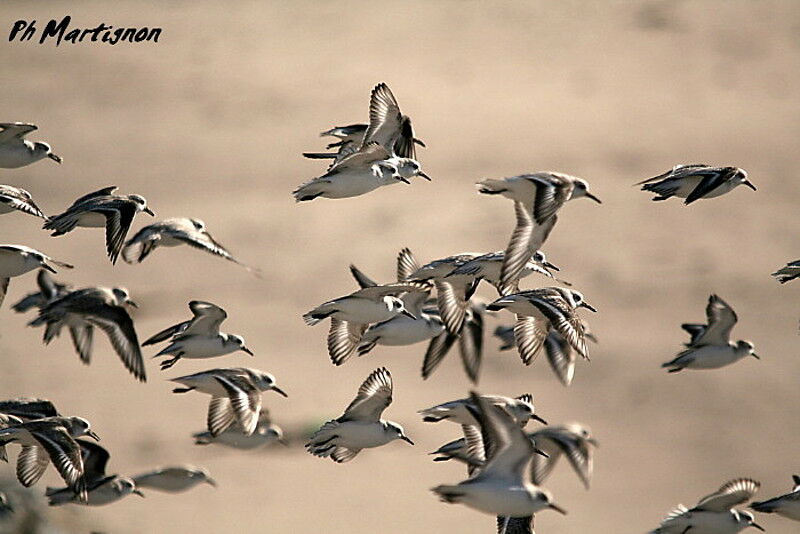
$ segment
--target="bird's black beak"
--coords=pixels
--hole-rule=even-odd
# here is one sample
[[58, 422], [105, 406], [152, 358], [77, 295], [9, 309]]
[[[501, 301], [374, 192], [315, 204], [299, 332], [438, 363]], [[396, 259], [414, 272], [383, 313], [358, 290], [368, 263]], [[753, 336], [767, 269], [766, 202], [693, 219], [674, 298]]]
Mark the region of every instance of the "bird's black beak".
[[210, 485], [216, 488], [218, 485], [216, 481], [214, 479], [210, 478], [206, 478], [205, 481]]
[[537, 447], [534, 446], [534, 452], [546, 458], [549, 458], [549, 455]]
[[587, 191], [585, 194], [585, 196], [591, 199], [599, 204], [602, 204], [602, 201], [597, 197], [591, 193]]
[[543, 418], [536, 414], [532, 414], [531, 417], [533, 419], [540, 422], [545, 425], [549, 424], [547, 422], [547, 421], [543, 419]]
[[560, 268], [559, 268], [555, 265], [547, 261], [546, 261], [541, 264], [545, 267], [555, 271], [560, 271]]
[[53, 267], [46, 263], [42, 263], [41, 267], [52, 273], [57, 273], [57, 272]]
[[745, 180], [743, 183], [750, 188], [755, 191], [757, 191], [757, 189], [749, 180]]
[[88, 432], [87, 430], [87, 435], [96, 441], [100, 442], [100, 438], [94, 431], [90, 430]]
[[591, 305], [585, 302], [583, 302], [578, 306], [583, 307], [591, 311], [596, 313], [597, 311], [598, 310]]
[[240, 350], [250, 355], [250, 356], [254, 356], [254, 353], [248, 348], [244, 346], [242, 346]]
[[550, 503], [547, 507], [558, 512], [562, 514], [563, 515], [567, 515], [567, 511], [559, 506], [553, 503]]
[[281, 437], [277, 439], [278, 443], [279, 443], [285, 447], [289, 447], [290, 445], [288, 441], [288, 440], [283, 437]]
[[755, 353], [750, 354], [755, 358], [759, 360], [762, 358]]
[[413, 441], [411, 439], [404, 435], [401, 435], [399, 439], [400, 439], [408, 443], [413, 446], [414, 445], [415, 445]]
[[276, 386], [274, 386], [273, 385], [272, 390], [281, 395], [288, 398], [288, 396], [283, 390]]
[[410, 185], [411, 183], [408, 179], [400, 175], [399, 175], [395, 178], [398, 180]]
[[48, 153], [47, 156], [49, 158], [56, 162], [56, 163], [60, 164], [63, 162], [63, 158], [57, 155], [52, 153]]
[[416, 321], [417, 317], [407, 310], [405, 309], [401, 311], [402, 314]]
[[154, 217], [155, 217], [155, 213], [150, 209], [151, 208], [145, 207], [143, 211], [148, 214]]
[[143, 498], [145, 498], [145, 496], [140, 490], [136, 489], [135, 488], [132, 492], [132, 493], [137, 495]]
[[429, 176], [425, 173], [421, 171], [419, 171], [418, 175], [425, 179], [429, 181], [432, 181], [431, 177]]
[[763, 532], [765, 532], [765, 530], [763, 527], [756, 523], [751, 523], [750, 527], [751, 526]]

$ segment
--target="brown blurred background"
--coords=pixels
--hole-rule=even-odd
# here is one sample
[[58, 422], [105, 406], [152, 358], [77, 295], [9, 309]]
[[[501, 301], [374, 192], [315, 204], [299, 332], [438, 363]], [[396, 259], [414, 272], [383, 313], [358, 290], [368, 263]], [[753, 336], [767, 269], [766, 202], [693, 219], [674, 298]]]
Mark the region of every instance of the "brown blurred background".
[[[34, 273], [13, 280], [0, 316], [0, 397], [45, 396], [64, 412], [88, 417], [112, 454], [110, 471], [128, 475], [163, 464], [192, 462], [207, 467], [221, 484], [177, 496], [152, 492], [103, 508], [66, 507], [51, 511], [54, 522], [113, 533], [272, 532], [494, 532], [494, 519], [462, 507], [439, 504], [428, 488], [465, 477], [460, 465], [434, 464], [426, 453], [458, 435], [456, 425], [424, 425], [415, 410], [466, 394], [470, 387], [454, 353], [426, 383], [418, 376], [425, 347], [379, 348], [334, 369], [325, 351], [326, 326], [306, 327], [299, 316], [317, 304], [355, 289], [346, 267], [351, 261], [379, 280], [392, 279], [396, 252], [407, 245], [424, 261], [466, 250], [502, 250], [514, 223], [510, 201], [476, 195], [474, 181], [540, 170], [558, 170], [586, 178], [604, 205], [582, 200], [567, 205], [545, 249], [549, 257], [600, 312], [587, 317], [601, 342], [578, 367], [573, 387], [561, 387], [543, 357], [526, 369], [514, 352], [497, 353], [495, 340], [487, 340], [480, 392], [515, 395], [532, 392], [542, 415], [554, 423], [579, 421], [589, 425], [600, 442], [592, 490], [585, 492], [565, 462], [546, 484], [569, 514], [540, 513], [537, 533], [646, 532], [679, 502], [690, 505], [732, 477], [751, 476], [763, 482], [760, 499], [788, 491], [797, 462], [798, 334], [800, 282], [781, 287], [768, 273], [800, 255], [800, 236], [793, 227], [800, 195], [796, 174], [800, 128], [800, 3], [786, 1], [574, 2], [235, 2], [2, 2], [0, 30], [8, 31], [16, 19], [73, 17], [73, 26], [161, 26], [158, 44], [48, 44], [5, 42], [0, 46], [2, 121], [31, 121], [41, 128], [29, 138], [46, 140], [66, 162], [43, 161], [22, 169], [2, 171], [0, 182], [25, 187], [48, 213], [58, 213], [80, 195], [109, 184], [146, 196], [158, 217], [187, 216], [203, 218], [214, 236], [245, 261], [264, 268], [263, 281], [230, 263], [186, 248], [158, 250], [141, 265], [109, 265], [100, 230], [80, 229], [54, 240], [31, 217], [12, 213], [1, 218], [0, 242], [23, 243], [79, 266], [59, 277], [76, 285], [125, 285], [141, 306], [134, 319], [141, 338], [187, 317], [189, 299], [209, 299], [229, 311], [223, 330], [243, 335], [257, 357], [239, 354], [209, 361], [183, 361], [165, 374], [148, 358], [149, 383], [141, 385], [126, 373], [104, 336], [97, 336], [93, 365], [83, 367], [65, 335], [45, 348], [40, 335], [8, 307], [36, 285]], [[166, 378], [218, 366], [245, 365], [273, 372], [291, 397], [263, 396], [277, 423], [301, 430], [340, 414], [370, 370], [386, 364], [395, 378], [395, 400], [384, 416], [404, 425], [416, 447], [397, 442], [363, 453], [346, 466], [309, 456], [300, 445], [250, 454], [193, 446], [189, 434], [204, 427], [207, 396], [174, 396]], [[369, 91], [380, 80], [388, 83], [428, 146], [418, 156], [434, 181], [385, 188], [355, 199], [294, 204], [290, 190], [325, 167], [299, 154], [324, 147], [319, 130], [366, 119]], [[748, 359], [724, 370], [668, 375], [658, 367], [682, 347], [681, 322], [703, 320], [707, 296], [719, 292], [740, 314], [733, 336], [752, 340], [763, 360]], [[656, 204], [631, 184], [681, 162], [742, 166], [757, 186], [685, 208], [678, 199]], [[769, 533], [797, 532], [797, 522], [761, 515]], [[37, 489], [61, 481], [51, 469]], [[0, 465], [0, 474], [14, 476], [12, 465]], [[133, 229], [152, 221], [140, 214]]]

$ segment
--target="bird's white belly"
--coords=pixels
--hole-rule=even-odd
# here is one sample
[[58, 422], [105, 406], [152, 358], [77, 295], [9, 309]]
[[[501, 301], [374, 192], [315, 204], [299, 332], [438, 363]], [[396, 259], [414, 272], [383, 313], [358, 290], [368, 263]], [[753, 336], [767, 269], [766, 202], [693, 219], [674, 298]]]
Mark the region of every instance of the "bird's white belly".
[[158, 242], [158, 246], [169, 247], [174, 247], [186, 244], [185, 241], [180, 240], [173, 237], [165, 234], [161, 234], [160, 239]]
[[396, 346], [400, 346], [409, 345], [424, 341], [436, 336], [444, 330], [444, 325], [440, 322], [436, 322], [424, 317], [415, 320], [401, 314], [380, 327], [375, 333], [378, 338], [377, 343], [381, 345]]
[[347, 421], [339, 425], [334, 432], [340, 437], [334, 442], [339, 446], [358, 449], [363, 448], [371, 448], [381, 446], [391, 441], [389, 435], [385, 432], [382, 424], [375, 422], [368, 423], [355, 421]]
[[364, 298], [350, 298], [336, 303], [336, 308], [339, 310], [333, 315], [338, 319], [350, 322], [365, 324], [381, 322], [395, 316], [396, 312], [390, 311], [386, 303], [382, 301], [376, 301]]
[[211, 438], [211, 443], [219, 444], [224, 446], [241, 450], [250, 450], [262, 447], [275, 440], [267, 436], [257, 432], [249, 436], [245, 435], [238, 430], [230, 429], [215, 438]]
[[189, 378], [181, 380], [179, 383], [183, 384], [188, 387], [196, 388], [200, 392], [216, 396], [227, 396], [227, 393], [221, 384], [216, 379], [209, 377], [201, 377], [197, 378]]
[[693, 369], [714, 369], [723, 367], [735, 362], [741, 358], [736, 353], [733, 347], [727, 346], [704, 346], [694, 352], [694, 359], [687, 367]]
[[199, 479], [192, 479], [185, 476], [159, 475], [155, 475], [151, 477], [145, 477], [141, 479], [137, 479], [137, 486], [144, 488], [150, 488], [173, 492], [185, 491], [203, 481]]
[[92, 491], [88, 495], [88, 505], [93, 506], [100, 506], [110, 504], [119, 500], [129, 494], [120, 493], [111, 486], [111, 482], [110, 482]]
[[4, 144], [0, 144], [0, 168], [19, 168], [39, 160], [47, 155], [43, 153], [36, 154], [23, 143], [19, 143], [10, 145]]
[[12, 212], [16, 210], [6, 203], [0, 202], [0, 214], [4, 214]]
[[460, 485], [465, 494], [459, 501], [472, 508], [488, 514], [515, 517], [524, 517], [541, 510], [544, 506], [542, 502], [532, 500], [527, 488], [518, 485], [506, 486], [500, 481], [489, 480]]
[[[702, 179], [698, 177], [689, 177], [681, 180], [680, 186], [675, 195], [680, 198], [687, 198], [699, 184]], [[710, 192], [705, 194], [702, 198], [714, 198], [722, 195], [732, 190], [739, 183], [728, 181], [723, 183]]]
[[84, 227], [106, 227], [106, 218], [102, 214], [94, 212], [84, 212], [79, 216], [77, 226]]
[[29, 257], [25, 257], [20, 254], [2, 251], [0, 251], [0, 278], [7, 278], [19, 276], [37, 268], [40, 264], [33, 258]]
[[690, 522], [692, 526], [690, 532], [700, 534], [734, 534], [745, 528], [745, 524], [736, 524], [734, 517], [730, 512], [692, 512]]
[[196, 359], [209, 358], [219, 356], [232, 352], [236, 347], [225, 347], [222, 343], [221, 338], [217, 337], [193, 336], [179, 342], [174, 350], [170, 351], [171, 355], [183, 351], [182, 358]]
[[788, 500], [783, 500], [780, 505], [775, 511], [778, 515], [797, 521], [800, 521], [800, 500], [796, 500], [792, 501]]
[[325, 184], [322, 196], [326, 198], [345, 198], [357, 196], [373, 191], [384, 184], [385, 180], [382, 180], [374, 175], [370, 169], [365, 170], [345, 172], [337, 174], [330, 178], [330, 183]]

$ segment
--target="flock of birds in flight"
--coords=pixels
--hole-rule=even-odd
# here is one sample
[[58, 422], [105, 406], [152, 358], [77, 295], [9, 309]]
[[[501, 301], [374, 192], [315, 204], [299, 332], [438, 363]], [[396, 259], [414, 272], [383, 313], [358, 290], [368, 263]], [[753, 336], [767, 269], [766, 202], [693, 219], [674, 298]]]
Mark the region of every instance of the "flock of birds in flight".
[[[516, 224], [505, 249], [487, 253], [461, 253], [421, 264], [407, 247], [397, 254], [396, 280], [378, 284], [354, 265], [349, 266], [359, 289], [324, 302], [302, 316], [308, 326], [330, 319], [327, 349], [333, 365], [342, 365], [354, 354], [365, 355], [377, 346], [401, 346], [427, 342], [421, 377], [429, 377], [456, 343], [467, 378], [475, 385], [480, 379], [485, 313], [510, 312], [516, 321], [493, 331], [504, 351], [516, 348], [524, 365], [530, 365], [542, 351], [562, 385], [571, 385], [578, 355], [589, 361], [588, 341], [597, 341], [579, 310], [598, 311], [556, 274], [558, 270], [541, 252], [566, 201], [584, 197], [601, 204], [583, 179], [554, 171], [478, 181], [478, 193], [505, 197], [513, 202]], [[534, 514], [547, 509], [567, 514], [542, 485], [563, 455], [588, 490], [592, 475], [595, 440], [586, 426], [576, 423], [551, 426], [535, 412], [533, 396], [482, 395], [472, 390], [467, 397], [419, 411], [425, 422], [459, 424], [463, 436], [434, 450], [435, 461], [455, 460], [466, 465], [468, 478], [456, 484], [441, 484], [432, 490], [443, 502], [458, 503], [496, 517], [499, 534], [531, 534]], [[219, 331], [228, 313], [211, 302], [190, 301], [191, 318], [166, 328], [140, 344], [129, 307], [137, 307], [126, 288], [91, 287], [75, 289], [52, 278], [57, 269], [74, 267], [25, 245], [0, 244], [0, 306], [12, 279], [39, 268], [38, 289], [12, 306], [17, 313], [38, 312], [29, 325], [43, 328], [43, 343], [51, 343], [66, 328], [82, 363], [91, 363], [95, 328], [104, 332], [126, 369], [139, 381], [147, 381], [141, 347], [163, 344], [161, 370], [170, 369], [182, 359], [207, 359], [241, 351], [253, 355], [241, 336]], [[20, 445], [16, 474], [22, 486], [33, 486], [52, 462], [67, 486], [45, 490], [51, 504], [107, 505], [147, 488], [177, 493], [204, 482], [217, 485], [206, 470], [189, 465], [163, 468], [128, 477], [106, 474], [109, 451], [84, 437], [100, 440], [84, 417], [63, 417], [49, 400], [23, 398], [0, 401], [0, 459], [8, 461], [6, 445]], [[354, 124], [321, 132], [337, 139], [325, 152], [304, 153], [307, 158], [331, 160], [327, 172], [298, 186], [292, 193], [297, 202], [353, 197], [419, 177], [430, 181], [416, 157], [416, 146], [424, 146], [388, 86], [380, 82], [371, 93], [368, 124]], [[148, 225], [126, 239], [135, 217], [142, 212], [154, 216], [144, 196], [117, 194], [114, 185], [83, 195], [58, 215], [46, 216], [26, 190], [10, 185], [0, 185], [0, 214], [18, 211], [40, 218], [55, 238], [81, 227], [105, 228], [106, 252], [111, 262], [140, 263], [158, 247], [190, 246], [237, 263], [258, 276], [259, 271], [239, 261], [209, 233], [203, 220], [176, 217]], [[283, 433], [262, 406], [261, 394], [270, 391], [286, 396], [272, 375], [253, 368], [215, 368], [173, 379], [176, 394], [194, 392], [210, 395], [206, 430], [193, 435], [197, 445], [217, 444], [244, 450], [284, 441]], [[367, 377], [341, 416], [322, 425], [304, 445], [309, 453], [343, 464], [363, 451], [398, 440], [414, 445], [400, 424], [380, 418], [394, 398], [391, 372], [382, 366]], [[678, 356], [662, 365], [669, 371], [722, 368], [748, 356], [758, 358], [750, 341], [729, 339], [738, 315], [717, 295], [709, 296], [705, 324], [682, 324], [690, 339]], [[731, 480], [690, 509], [679, 504], [652, 533], [671, 534], [735, 533], [749, 526], [761, 529], [751, 512], [734, 508], [751, 500], [761, 485], [750, 478]], [[741, 184], [756, 190], [742, 168], [684, 164], [638, 184], [658, 201], [679, 197], [687, 204], [725, 194]], [[19, 168], [45, 158], [61, 163], [48, 144], [24, 139], [37, 126], [23, 123], [0, 123], [0, 168]], [[751, 509], [800, 521], [800, 477], [794, 476], [794, 490], [782, 496], [751, 504]], [[783, 284], [800, 276], [800, 259], [772, 274]], [[489, 303], [474, 295], [481, 281], [495, 287], [499, 298]], [[554, 285], [521, 290], [520, 282], [534, 274]], [[0, 515], [13, 512], [13, 503], [0, 492]], [[545, 425], [529, 433], [524, 429], [531, 419]]]

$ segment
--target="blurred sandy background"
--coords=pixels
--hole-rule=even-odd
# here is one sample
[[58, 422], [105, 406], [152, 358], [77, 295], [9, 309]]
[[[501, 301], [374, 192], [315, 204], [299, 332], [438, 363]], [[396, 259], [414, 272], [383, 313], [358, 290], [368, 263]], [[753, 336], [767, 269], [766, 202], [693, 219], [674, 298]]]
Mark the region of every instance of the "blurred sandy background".
[[[689, 505], [731, 477], [750, 476], [763, 482], [760, 499], [786, 492], [797, 465], [800, 282], [781, 287], [768, 273], [800, 255], [800, 234], [793, 228], [800, 192], [796, 179], [800, 125], [800, 5], [793, 1], [579, 2], [406, 2], [398, 4], [324, 2], [114, 2], [2, 2], [0, 29], [8, 31], [16, 19], [73, 17], [73, 26], [162, 26], [161, 43], [112, 46], [2, 42], [2, 121], [34, 121], [41, 129], [29, 138], [45, 140], [66, 160], [60, 167], [47, 160], [19, 170], [3, 170], [0, 182], [25, 187], [48, 213], [57, 213], [80, 195], [110, 184], [145, 196], [159, 217], [197, 216], [240, 258], [265, 269], [263, 281], [232, 264], [187, 248], [159, 250], [141, 265], [109, 265], [99, 230], [83, 229], [53, 240], [34, 218], [15, 213], [2, 217], [0, 242], [24, 243], [79, 266], [59, 276], [77, 285], [125, 285], [141, 306], [134, 319], [141, 338], [187, 317], [190, 299], [210, 299], [230, 312], [223, 330], [243, 335], [257, 357], [238, 354], [211, 361], [183, 361], [165, 374], [149, 359], [146, 386], [128, 376], [103, 335], [97, 335], [93, 366], [81, 365], [66, 335], [44, 348], [40, 332], [8, 307], [35, 286], [35, 272], [13, 280], [0, 316], [0, 397], [41, 396], [52, 399], [63, 412], [89, 417], [112, 456], [109, 470], [129, 475], [162, 464], [190, 462], [207, 467], [221, 484], [178, 496], [150, 492], [104, 508], [66, 507], [51, 511], [55, 521], [111, 533], [276, 532], [447, 532], [493, 533], [494, 518], [437, 501], [428, 488], [465, 477], [461, 465], [433, 463], [427, 453], [459, 434], [456, 425], [425, 425], [415, 410], [468, 393], [469, 385], [454, 353], [426, 383], [418, 376], [425, 347], [381, 348], [335, 369], [325, 353], [326, 326], [306, 327], [299, 316], [314, 305], [355, 289], [346, 267], [351, 261], [379, 280], [391, 280], [396, 251], [407, 245], [424, 261], [466, 250], [502, 250], [513, 224], [511, 202], [475, 194], [476, 179], [555, 169], [587, 178], [604, 205], [582, 200], [566, 205], [546, 248], [549, 257], [600, 312], [588, 318], [601, 343], [592, 348], [592, 363], [579, 362], [573, 387], [561, 387], [543, 357], [526, 369], [514, 352], [498, 354], [494, 340], [487, 341], [480, 392], [516, 395], [531, 391], [541, 414], [553, 423], [579, 421], [589, 425], [600, 442], [593, 486], [587, 493], [564, 463], [546, 484], [570, 514], [541, 513], [537, 533], [644, 532], [680, 501]], [[395, 378], [395, 400], [384, 416], [403, 424], [417, 446], [396, 442], [342, 465], [309, 456], [300, 446], [251, 454], [193, 446], [189, 433], [203, 429], [208, 396], [171, 394], [166, 378], [214, 367], [245, 365], [273, 372], [291, 397], [263, 395], [278, 424], [299, 430], [339, 415], [370, 370], [386, 364]], [[428, 146], [418, 155], [434, 181], [394, 186], [355, 199], [294, 204], [289, 192], [301, 181], [321, 173], [323, 166], [299, 155], [325, 146], [316, 132], [334, 125], [366, 120], [369, 91], [380, 80], [388, 83]], [[753, 340], [763, 361], [748, 359], [721, 371], [669, 376], [658, 367], [680, 349], [683, 321], [700, 321], [710, 292], [721, 294], [741, 316], [733, 336]], [[741, 165], [759, 190], [740, 188], [723, 198], [684, 207], [677, 199], [656, 204], [630, 184], [682, 162]], [[773, 534], [797, 532], [797, 524], [772, 516], [757, 518]], [[51, 469], [37, 488], [61, 481]], [[13, 464], [0, 466], [0, 474], [13, 476]], [[134, 230], [152, 221], [140, 214]]]

